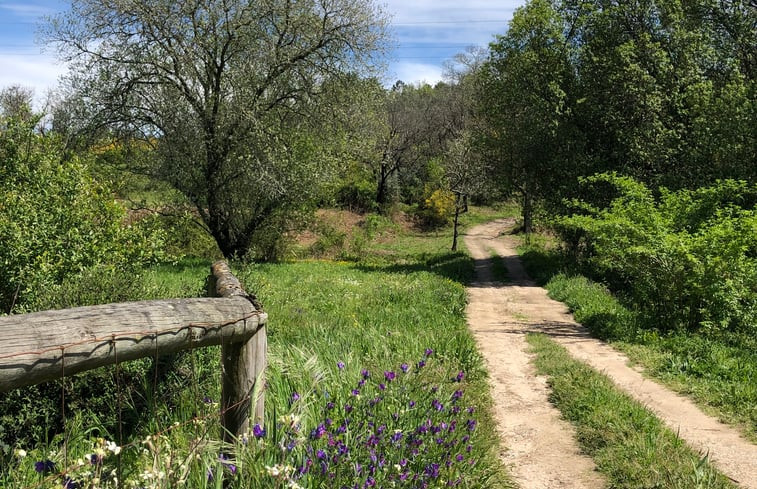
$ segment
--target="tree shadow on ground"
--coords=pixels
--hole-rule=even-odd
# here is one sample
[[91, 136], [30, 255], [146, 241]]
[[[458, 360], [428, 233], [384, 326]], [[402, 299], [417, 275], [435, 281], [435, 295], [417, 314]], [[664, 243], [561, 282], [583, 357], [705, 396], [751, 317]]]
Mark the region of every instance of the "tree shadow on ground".
[[430, 272], [467, 286], [473, 281], [475, 261], [466, 253], [459, 251], [449, 251], [441, 253], [424, 253], [413, 255], [408, 263], [371, 264], [361, 263], [355, 264], [353, 268], [360, 271], [371, 272], [406, 274], [421, 272]]

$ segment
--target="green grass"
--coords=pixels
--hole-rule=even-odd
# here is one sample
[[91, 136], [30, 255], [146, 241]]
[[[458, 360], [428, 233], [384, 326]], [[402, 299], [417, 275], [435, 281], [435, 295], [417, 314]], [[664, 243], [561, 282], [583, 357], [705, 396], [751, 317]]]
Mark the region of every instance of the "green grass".
[[[218, 461], [218, 422], [212, 417], [200, 425], [183, 423], [197, 415], [212, 414], [216, 408], [202, 399], [219, 400], [218, 348], [210, 348], [172, 358], [168, 365], [157, 366], [148, 360], [134, 366], [134, 376], [122, 376], [121, 381], [137, 387], [131, 399], [115, 402], [112, 372], [103, 371], [86, 384], [101, 386], [111, 396], [106, 403], [112, 409], [126, 407], [132, 428], [127, 435], [146, 451], [130, 449], [122, 455], [123, 479], [136, 477], [142, 469], [156, 477], [156, 466], [168, 473], [162, 488], [178, 482], [182, 459], [195, 472], [186, 482], [192, 487], [218, 487], [221, 472], [236, 487], [271, 487], [272, 480], [261, 467], [295, 462], [282, 457], [282, 450], [275, 445], [287, 436], [282, 416], [298, 416], [299, 432], [305, 436], [324, 422], [324, 403], [368, 403], [369, 399], [351, 400], [349, 390], [354, 388], [363, 368], [374, 373], [365, 393], [384, 395], [376, 386], [384, 371], [400, 372], [403, 362], [412, 366], [425, 359], [429, 366], [415, 382], [412, 369], [393, 392], [386, 391], [386, 400], [396, 407], [378, 414], [391, 431], [395, 412], [403, 413], [394, 425], [407, 430], [426, 421], [443, 422], [430, 407], [433, 385], [449, 411], [450, 391], [458, 389], [464, 392], [461, 407], [475, 407], [475, 416], [464, 410], [458, 416], [475, 417], [478, 423], [468, 454], [464, 445], [459, 446], [466, 464], [465, 472], [443, 472], [446, 481], [465, 473], [468, 479], [461, 487], [511, 487], [497, 457], [497, 440], [483, 362], [466, 327], [463, 314], [466, 299], [463, 284], [472, 278], [472, 261], [467, 255], [448, 251], [451, 235], [447, 229], [429, 233], [398, 233], [390, 240], [374, 229], [374, 238], [366, 241], [365, 259], [348, 261], [307, 260], [275, 264], [232, 264], [247, 289], [259, 297], [270, 317], [266, 399], [266, 424], [269, 434], [264, 442], [237, 447], [239, 476], [233, 476]], [[91, 288], [102, 292], [78, 296], [82, 302], [97, 301], [119, 289], [136, 299], [201, 295], [210, 261], [186, 258], [175, 265], [165, 265], [142, 272], [140, 282], [127, 287], [122, 280], [104, 280]], [[12, 487], [23, 478], [27, 482], [38, 479], [33, 469], [34, 460], [54, 458], [57, 470], [63, 466], [61, 449], [62, 434], [51, 433], [49, 441], [32, 450], [30, 446], [10, 447], [3, 457], [3, 466], [15, 469], [0, 475], [0, 486]], [[71, 459], [98, 448], [97, 436], [117, 440], [117, 428], [86, 410], [86, 399], [79, 400], [79, 409], [68, 410]], [[144, 446], [137, 441], [176, 422], [180, 425]], [[408, 454], [387, 450], [387, 464], [390, 469]], [[415, 470], [424, 470], [442, 454], [416, 459]], [[30, 453], [24, 461], [13, 458], [11, 448], [25, 448]], [[412, 410], [406, 406], [410, 395], [424, 405]], [[60, 388], [52, 386], [51, 400], [60, 402]], [[299, 437], [292, 438], [301, 457], [305, 448]], [[212, 483], [205, 476], [206, 468], [217, 474]], [[157, 389], [151, 382], [158, 372], [162, 377]], [[462, 382], [451, 381], [461, 371], [465, 373]], [[373, 416], [366, 404], [360, 416]], [[434, 349], [430, 358], [425, 358], [425, 349]], [[331, 487], [314, 482], [306, 487]], [[334, 421], [345, 414], [329, 414]], [[292, 403], [295, 391], [301, 400]], [[357, 440], [364, 429], [353, 433]]]
[[550, 399], [568, 420], [574, 424], [581, 449], [595, 460], [598, 468], [607, 478], [609, 488], [667, 488], [694, 489], [736, 487], [711, 467], [707, 460], [689, 449], [680, 438], [664, 426], [653, 414], [616, 388], [608, 378], [572, 358], [565, 349], [544, 335], [529, 334], [527, 340], [536, 354], [535, 365], [541, 374], [547, 375], [551, 392]]
[[640, 315], [625, 306], [605, 287], [577, 274], [576, 269], [557, 252], [547, 248], [542, 244], [519, 247], [526, 268], [544, 284], [552, 298], [566, 303], [572, 311], [577, 321], [588, 327], [596, 337], [610, 341], [629, 356], [632, 361], [645, 367], [645, 374], [658, 380], [675, 390], [690, 397], [707, 412], [738, 428], [751, 440], [757, 441], [757, 348], [753, 338], [724, 337], [683, 331], [657, 332], [652, 325], [644, 324]]

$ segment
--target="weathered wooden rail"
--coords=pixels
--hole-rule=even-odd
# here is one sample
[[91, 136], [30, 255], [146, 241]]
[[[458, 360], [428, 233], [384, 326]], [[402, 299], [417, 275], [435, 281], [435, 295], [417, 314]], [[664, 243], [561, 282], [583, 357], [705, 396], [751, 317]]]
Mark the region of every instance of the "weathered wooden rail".
[[263, 416], [262, 388], [255, 388], [261, 382], [266, 364], [266, 316], [253, 297], [247, 295], [224, 261], [211, 266], [211, 292], [218, 297], [133, 302], [93, 306], [0, 317], [0, 392], [57, 379], [85, 371], [131, 360], [173, 353], [194, 348], [221, 345], [222, 421], [226, 441], [247, 432], [249, 427], [250, 410], [253, 394], [259, 392], [253, 416], [260, 421]]

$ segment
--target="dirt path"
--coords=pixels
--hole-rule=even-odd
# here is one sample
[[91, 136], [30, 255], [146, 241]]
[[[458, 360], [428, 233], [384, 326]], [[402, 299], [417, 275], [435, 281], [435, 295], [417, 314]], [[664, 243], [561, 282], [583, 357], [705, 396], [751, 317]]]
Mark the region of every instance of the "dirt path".
[[[501, 415], [498, 421], [500, 433], [508, 448], [501, 456], [523, 489], [558, 488], [596, 488], [604, 486], [603, 480], [594, 470], [593, 462], [579, 453], [570, 424], [560, 419], [559, 413], [547, 400], [548, 389], [543, 378], [534, 375], [524, 336], [528, 332], [543, 332], [566, 347], [572, 355], [606, 374], [620, 387], [650, 409], [694, 449], [707, 454], [716, 467], [744, 488], [757, 489], [757, 446], [748, 442], [732, 429], [700, 411], [692, 402], [643, 377], [637, 370], [628, 366], [628, 359], [601, 341], [591, 338], [585, 328], [574, 322], [566, 306], [549, 298], [545, 290], [537, 286], [527, 277], [515, 250], [515, 239], [503, 233], [513, 226], [513, 220], [503, 219], [472, 228], [465, 237], [465, 243], [476, 262], [476, 281], [469, 289], [468, 321], [490, 371], [495, 407]], [[493, 280], [490, 260], [492, 251], [504, 258], [511, 283], [503, 285]]]

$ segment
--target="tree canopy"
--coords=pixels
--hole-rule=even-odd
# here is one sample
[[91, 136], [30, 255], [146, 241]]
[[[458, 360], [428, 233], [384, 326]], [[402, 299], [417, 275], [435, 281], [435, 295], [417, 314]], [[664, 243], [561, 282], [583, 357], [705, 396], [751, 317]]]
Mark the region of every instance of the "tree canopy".
[[82, 129], [106, 129], [123, 138], [140, 139], [150, 144], [156, 161], [150, 171], [173, 185], [191, 200], [225, 256], [246, 254], [258, 232], [313, 192], [312, 176], [328, 170], [319, 156], [318, 133], [309, 123], [318, 112], [318, 102], [328, 81], [352, 72], [365, 72], [376, 63], [386, 37], [386, 14], [370, 0], [312, 0], [301, 2], [286, 0], [195, 0], [181, 3], [168, 0], [73, 0], [70, 12], [50, 20], [44, 37], [58, 45], [65, 58], [72, 63], [67, 80], [70, 111], [79, 115]]
[[757, 116], [754, 51], [757, 16], [753, 3], [743, 0], [725, 2], [711, 1], [638, 0], [625, 2], [601, 0], [532, 0], [516, 11], [508, 31], [490, 44], [490, 55], [481, 72], [483, 88], [476, 97], [482, 122], [479, 135], [504, 184], [523, 196], [524, 225], [529, 228], [532, 200], [560, 205], [561, 200], [581, 193], [576, 177], [612, 170], [638, 179], [654, 188], [661, 185], [673, 188], [695, 188], [723, 178], [757, 180]]

